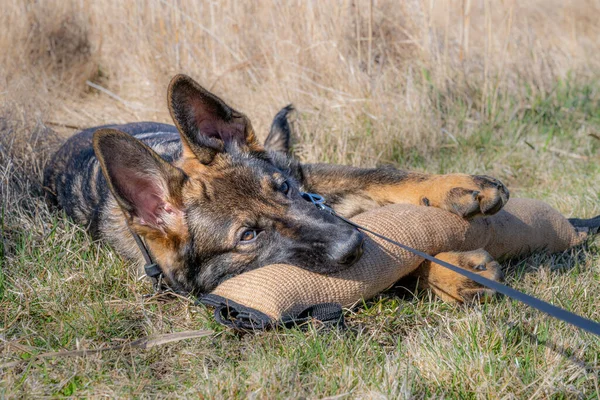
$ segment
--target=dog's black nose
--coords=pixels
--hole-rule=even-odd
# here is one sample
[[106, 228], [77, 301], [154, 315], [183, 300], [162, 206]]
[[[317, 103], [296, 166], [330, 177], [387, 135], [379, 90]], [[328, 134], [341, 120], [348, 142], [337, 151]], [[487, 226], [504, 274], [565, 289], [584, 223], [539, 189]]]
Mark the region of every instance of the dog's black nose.
[[334, 246], [331, 256], [336, 263], [346, 268], [355, 264], [361, 257], [363, 253], [364, 235], [357, 230], [354, 230], [349, 238]]

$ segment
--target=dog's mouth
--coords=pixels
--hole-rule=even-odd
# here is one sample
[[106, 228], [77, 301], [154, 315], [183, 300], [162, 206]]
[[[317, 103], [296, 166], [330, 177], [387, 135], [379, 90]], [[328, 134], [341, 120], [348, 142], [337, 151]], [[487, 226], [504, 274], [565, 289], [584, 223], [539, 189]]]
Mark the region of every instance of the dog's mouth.
[[[324, 275], [331, 275], [345, 270], [352, 267], [361, 259], [364, 254], [365, 236], [361, 234], [360, 239], [360, 243], [354, 247], [352, 251], [336, 262], [324, 265], [318, 263], [310, 265], [306, 265], [306, 263], [289, 261], [280, 261], [274, 263], [288, 263], [313, 272]], [[226, 274], [218, 279], [214, 287], [207, 291], [204, 291], [203, 293], [211, 291], [217, 286], [229, 279], [243, 273], [251, 271], [262, 267], [247, 267], [242, 272]]]

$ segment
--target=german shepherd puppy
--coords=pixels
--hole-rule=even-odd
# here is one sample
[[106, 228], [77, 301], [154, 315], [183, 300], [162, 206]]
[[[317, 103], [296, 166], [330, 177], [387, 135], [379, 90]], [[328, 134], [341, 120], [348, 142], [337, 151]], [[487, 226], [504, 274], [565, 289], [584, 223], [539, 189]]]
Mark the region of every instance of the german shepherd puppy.
[[[432, 175], [387, 168], [366, 169], [324, 164], [302, 164], [288, 155], [290, 131], [287, 119], [291, 106], [284, 109], [276, 116], [264, 146], [259, 143], [249, 119], [187, 76], [178, 75], [169, 83], [168, 104], [175, 126], [148, 122], [90, 128], [73, 136], [60, 148], [46, 167], [44, 180], [51, 199], [78, 223], [86, 225], [94, 236], [105, 239], [126, 258], [144, 261], [129, 229], [142, 237], [162, 270], [167, 283], [176, 289], [196, 294], [208, 292], [229, 277], [269, 264], [288, 263], [321, 273], [330, 273], [352, 266], [362, 255], [363, 235], [336, 217], [320, 210], [301, 196], [302, 191], [321, 194], [336, 212], [346, 217], [391, 203], [408, 203], [442, 208], [466, 218], [492, 214], [500, 210], [509, 198], [509, 192], [501, 182], [490, 177], [458, 174]], [[459, 278], [454, 286], [466, 285], [472, 289], [474, 282]], [[497, 280], [500, 275], [496, 267], [485, 275]], [[480, 257], [466, 266], [474, 268], [481, 263]]]

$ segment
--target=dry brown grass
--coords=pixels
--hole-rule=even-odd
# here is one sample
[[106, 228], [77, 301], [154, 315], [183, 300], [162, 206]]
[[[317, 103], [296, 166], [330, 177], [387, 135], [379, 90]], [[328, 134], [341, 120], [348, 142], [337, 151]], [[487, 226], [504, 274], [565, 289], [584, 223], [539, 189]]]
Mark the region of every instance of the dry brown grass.
[[[144, 119], [170, 121], [165, 106], [165, 87], [175, 73], [186, 72], [248, 114], [263, 134], [276, 110], [292, 101], [302, 113], [303, 152], [308, 159], [348, 159], [353, 163], [370, 164], [391, 158], [391, 150], [384, 145], [391, 142], [422, 149], [434, 147], [450, 138], [468, 135], [476, 125], [504, 114], [518, 113], [530, 106], [531, 95], [551, 93], [556, 81], [571, 75], [580, 81], [595, 78], [600, 64], [600, 26], [596, 23], [600, 10], [600, 2], [584, 0], [565, 2], [559, 0], [500, 1], [372, 1], [336, 1], [186, 2], [174, 3], [162, 0], [126, 2], [105, 0], [97, 2], [71, 1], [9, 2], [2, 7], [0, 48], [9, 49], [0, 53], [0, 94], [42, 107], [50, 121], [79, 126]], [[89, 88], [85, 80], [96, 82], [124, 99], [124, 104]], [[447, 110], [458, 108], [459, 115], [449, 117]], [[325, 150], [323, 144], [335, 144]], [[350, 148], [362, 148], [359, 154]]]
[[[292, 101], [298, 110], [296, 152], [303, 160], [338, 162], [367, 166], [385, 162], [432, 172], [460, 171], [495, 175], [508, 183], [513, 194], [544, 199], [566, 214], [585, 217], [600, 214], [600, 23], [600, 1], [573, 0], [479, 1], [240, 1], [28, 1], [4, 0], [0, 17], [0, 152], [0, 363], [26, 361], [13, 368], [0, 368], [0, 396], [100, 396], [310, 397], [336, 396], [374, 398], [442, 397], [479, 398], [599, 397], [600, 341], [506, 299], [477, 308], [452, 307], [423, 296], [403, 300], [385, 295], [349, 314], [350, 332], [286, 331], [238, 336], [217, 326], [205, 307], [191, 307], [183, 300], [142, 299], [149, 289], [111, 250], [93, 241], [60, 213], [48, 209], [40, 194], [41, 169], [48, 154], [59, 143], [48, 127], [65, 137], [77, 127], [142, 120], [169, 121], [165, 98], [167, 82], [177, 72], [189, 74], [246, 113], [264, 136], [275, 111]], [[600, 321], [599, 240], [587, 247], [556, 256], [535, 256], [507, 266], [510, 285]], [[209, 328], [219, 331], [215, 338], [144, 351], [131, 350], [90, 357], [30, 361], [35, 354], [51, 351], [97, 348], [156, 333]], [[110, 91], [111, 95], [92, 88], [87, 81]]]

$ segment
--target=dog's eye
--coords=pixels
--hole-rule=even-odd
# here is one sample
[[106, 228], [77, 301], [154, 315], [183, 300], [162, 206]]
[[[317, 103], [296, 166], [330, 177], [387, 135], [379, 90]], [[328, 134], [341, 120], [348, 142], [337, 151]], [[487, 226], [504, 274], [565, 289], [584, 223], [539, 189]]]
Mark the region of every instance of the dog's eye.
[[243, 232], [241, 236], [240, 241], [245, 242], [249, 242], [255, 240], [258, 235], [258, 231], [253, 229], [248, 229]]
[[287, 195], [289, 193], [290, 189], [290, 187], [287, 181], [286, 181], [284, 182], [283, 182], [279, 189], [281, 192]]

